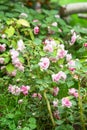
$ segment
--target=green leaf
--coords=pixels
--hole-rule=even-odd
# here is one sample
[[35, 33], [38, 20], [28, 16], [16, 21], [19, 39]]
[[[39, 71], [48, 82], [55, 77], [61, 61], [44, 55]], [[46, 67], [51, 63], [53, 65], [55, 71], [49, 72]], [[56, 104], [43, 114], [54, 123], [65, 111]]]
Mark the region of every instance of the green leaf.
[[25, 127], [21, 130], [32, 130], [30, 128], [26, 127]]
[[28, 121], [33, 124], [37, 123], [36, 122], [36, 119], [32, 117], [31, 118], [30, 117]]
[[14, 118], [14, 114], [10, 113], [8, 115], [7, 113], [7, 118], [12, 119]]
[[5, 32], [8, 36], [9, 37], [13, 36], [15, 32], [15, 29], [11, 26], [5, 30]]
[[29, 31], [31, 39], [34, 40], [34, 36], [31, 30]]
[[29, 124], [29, 126], [31, 129], [35, 129], [37, 127], [36, 124]]
[[38, 38], [35, 38], [34, 40], [34, 44], [39, 45], [37, 44], [41, 44], [42, 41]]
[[17, 22], [17, 24], [27, 27], [30, 27], [30, 25], [28, 21], [24, 19], [19, 19]]
[[9, 73], [13, 72], [15, 68], [14, 67], [10, 62], [6, 67], [6, 69]]

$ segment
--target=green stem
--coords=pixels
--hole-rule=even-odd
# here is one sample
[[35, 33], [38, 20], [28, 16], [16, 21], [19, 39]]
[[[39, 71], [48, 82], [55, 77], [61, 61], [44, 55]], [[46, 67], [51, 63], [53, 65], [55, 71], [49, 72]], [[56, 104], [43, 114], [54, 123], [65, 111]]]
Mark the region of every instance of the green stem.
[[83, 113], [82, 100], [81, 96], [80, 95], [80, 87], [81, 89], [80, 83], [80, 79], [78, 82], [78, 96], [79, 94], [78, 99], [78, 104], [79, 108], [80, 116], [81, 121], [83, 130], [86, 130], [85, 125], [84, 117]]
[[54, 127], [55, 127], [55, 123], [52, 113], [50, 104], [46, 94], [46, 91], [44, 91], [44, 97], [46, 101], [48, 110], [50, 117], [51, 120]]

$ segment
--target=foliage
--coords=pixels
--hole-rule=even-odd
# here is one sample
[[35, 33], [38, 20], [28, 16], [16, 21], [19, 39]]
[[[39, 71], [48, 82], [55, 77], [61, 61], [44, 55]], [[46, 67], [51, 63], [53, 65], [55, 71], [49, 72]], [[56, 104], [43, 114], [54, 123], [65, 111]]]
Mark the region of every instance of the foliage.
[[[57, 10], [49, 10], [43, 9], [39, 12], [35, 10], [29, 9], [20, 3], [15, 3], [13, 7], [13, 5], [5, 6], [4, 4], [4, 9], [0, 15], [1, 18], [0, 25], [0, 82], [0, 129], [11, 130], [35, 130], [33, 129], [42, 130], [48, 130], [46, 129], [53, 130], [73, 130], [77, 128], [85, 130], [87, 127], [87, 121], [86, 117], [87, 113], [87, 104], [86, 106], [87, 98], [87, 92], [86, 83], [87, 79], [86, 76], [87, 70], [86, 63], [87, 53], [86, 55], [87, 49], [87, 30], [78, 26], [72, 27], [66, 24], [65, 21], [60, 18]], [[11, 6], [11, 10], [7, 11], [6, 12]]]

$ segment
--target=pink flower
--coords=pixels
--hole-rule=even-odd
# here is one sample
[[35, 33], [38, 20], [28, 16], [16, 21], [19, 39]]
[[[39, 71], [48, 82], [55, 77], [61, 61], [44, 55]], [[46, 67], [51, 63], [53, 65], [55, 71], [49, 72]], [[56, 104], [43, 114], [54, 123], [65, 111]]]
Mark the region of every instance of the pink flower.
[[66, 80], [66, 74], [63, 72], [61, 71], [56, 74], [53, 74], [52, 76], [52, 80], [55, 82], [57, 82], [61, 79]]
[[15, 70], [10, 73], [8, 73], [8, 75], [13, 77], [16, 76], [16, 72], [18, 71]]
[[0, 52], [2, 52], [6, 50], [6, 45], [4, 44], [0, 44]]
[[37, 96], [37, 93], [33, 93], [32, 96], [34, 98], [38, 97]]
[[22, 93], [25, 95], [28, 95], [28, 91], [30, 90], [30, 86], [23, 86], [25, 85], [21, 86], [21, 88], [20, 88]]
[[19, 52], [14, 49], [11, 49], [10, 52], [12, 59], [17, 58], [19, 56]]
[[52, 25], [53, 26], [57, 27], [57, 22], [53, 22]]
[[71, 44], [72, 46], [75, 42], [77, 37], [75, 32], [74, 32], [71, 38]]
[[72, 105], [71, 101], [66, 97], [64, 98], [62, 98], [62, 106], [70, 108]]
[[48, 66], [49, 68], [50, 63], [49, 59], [46, 57], [42, 58], [41, 58], [39, 63], [37, 64], [40, 66], [41, 70], [47, 70]]
[[43, 50], [45, 51], [52, 52], [53, 52], [53, 46], [50, 44], [46, 44], [48, 45], [44, 46]]
[[70, 90], [69, 88], [69, 94], [77, 98], [78, 97], [78, 93], [76, 89], [75, 88], [71, 88]]
[[73, 60], [71, 60], [68, 62], [68, 66], [71, 71], [75, 70], [75, 61]]
[[66, 57], [66, 61], [68, 61], [68, 62], [72, 59], [72, 55], [71, 54], [67, 54]]
[[59, 49], [57, 55], [58, 58], [61, 59], [65, 57], [67, 53], [67, 51], [63, 49]]
[[8, 90], [8, 91], [14, 95], [19, 95], [21, 91], [19, 87], [15, 85], [9, 85]]
[[40, 30], [38, 26], [34, 27], [34, 34], [38, 35], [36, 34], [38, 34]]
[[54, 87], [53, 90], [53, 96], [57, 96], [58, 92], [59, 92], [59, 88], [58, 87]]
[[0, 57], [0, 64], [4, 64], [4, 58]]
[[84, 47], [87, 47], [87, 43], [84, 43]]
[[58, 106], [58, 100], [57, 99], [53, 101], [53, 106], [56, 107]]
[[39, 92], [37, 95], [40, 100], [42, 99], [42, 96]]
[[20, 39], [17, 43], [18, 47], [17, 50], [22, 51], [26, 48], [25, 47], [23, 42], [24, 41]]

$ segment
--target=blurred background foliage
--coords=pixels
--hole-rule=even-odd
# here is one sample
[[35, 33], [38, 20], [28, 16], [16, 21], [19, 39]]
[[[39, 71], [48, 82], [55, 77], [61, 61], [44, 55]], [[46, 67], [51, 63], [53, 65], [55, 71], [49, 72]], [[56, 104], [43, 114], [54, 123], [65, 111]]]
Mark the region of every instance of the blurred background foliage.
[[[59, 7], [66, 4], [80, 2], [87, 2], [87, 0], [72, 0], [74, 1], [70, 0], [0, 0], [0, 19], [3, 19], [5, 15], [9, 17], [17, 17], [18, 15], [17, 11], [16, 13], [14, 8], [18, 8], [17, 5], [20, 1], [21, 2], [29, 8], [35, 8], [37, 6], [37, 8], [40, 8], [40, 5], [38, 3], [42, 4], [41, 5], [41, 8], [49, 9], [51, 10], [56, 9], [54, 10], [59, 10]], [[69, 23], [71, 26], [78, 25], [76, 26], [81, 26], [86, 28], [87, 26], [87, 20], [85, 19], [78, 18], [78, 16], [79, 15], [75, 14], [70, 16], [67, 18], [68, 25]], [[37, 2], [37, 5], [36, 4]]]

